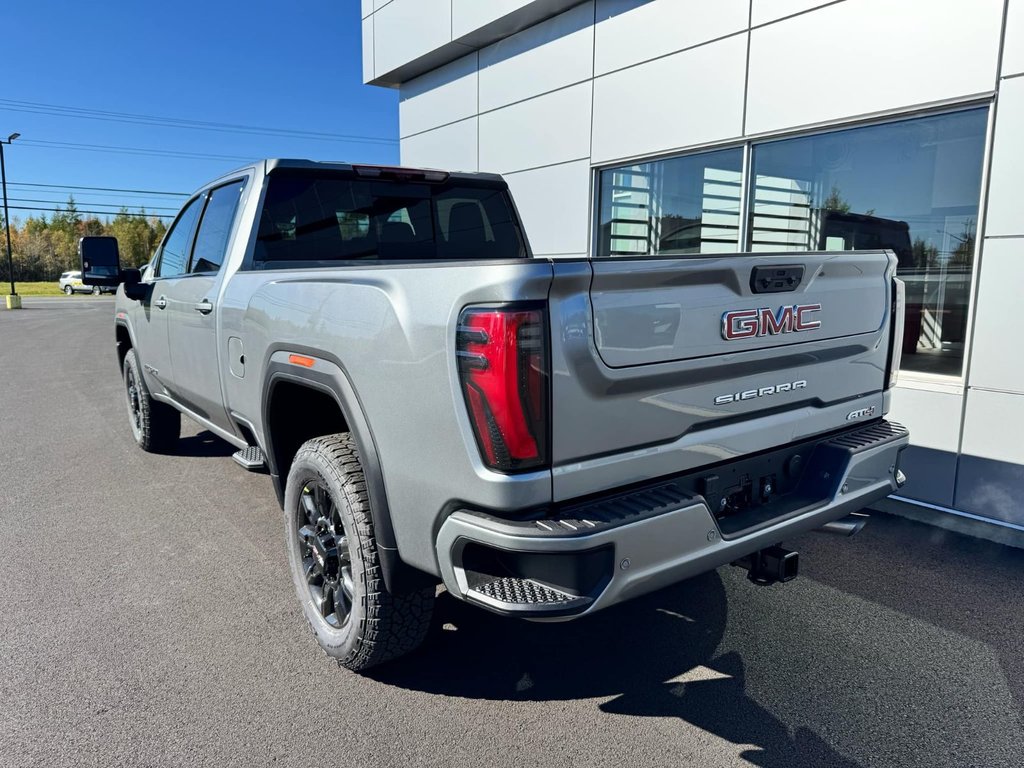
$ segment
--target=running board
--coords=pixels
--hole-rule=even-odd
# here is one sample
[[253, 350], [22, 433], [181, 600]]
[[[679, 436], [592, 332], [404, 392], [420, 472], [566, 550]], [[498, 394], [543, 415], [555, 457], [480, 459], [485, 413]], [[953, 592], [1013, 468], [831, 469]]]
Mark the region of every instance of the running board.
[[245, 448], [237, 451], [232, 455], [232, 459], [243, 468], [249, 471], [257, 471], [264, 468], [265, 464], [264, 458], [261, 450], [258, 446], [250, 445]]

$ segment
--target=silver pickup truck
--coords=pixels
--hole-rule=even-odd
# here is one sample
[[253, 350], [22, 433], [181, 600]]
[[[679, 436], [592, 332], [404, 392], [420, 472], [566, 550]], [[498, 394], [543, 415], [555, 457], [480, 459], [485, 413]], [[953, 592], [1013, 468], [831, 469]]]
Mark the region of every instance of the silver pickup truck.
[[132, 434], [145, 451], [173, 452], [182, 413], [238, 448], [235, 459], [248, 469], [267, 469], [284, 512], [289, 562], [303, 611], [321, 647], [351, 670], [362, 670], [412, 650], [425, 638], [438, 581], [454, 596], [500, 614], [539, 620], [572, 619], [729, 563], [742, 566], [759, 585], [789, 580], [797, 574], [797, 553], [782, 548], [783, 539], [812, 529], [857, 530], [863, 522], [852, 514], [902, 485], [898, 454], [909, 443], [906, 429], [884, 419], [901, 353], [902, 293], [890, 252], [768, 253], [555, 260], [533, 257], [507, 186], [497, 175], [268, 159], [205, 185], [185, 204], [144, 275], [121, 267], [112, 238], [82, 239], [83, 280], [88, 285], [118, 286], [114, 330]]

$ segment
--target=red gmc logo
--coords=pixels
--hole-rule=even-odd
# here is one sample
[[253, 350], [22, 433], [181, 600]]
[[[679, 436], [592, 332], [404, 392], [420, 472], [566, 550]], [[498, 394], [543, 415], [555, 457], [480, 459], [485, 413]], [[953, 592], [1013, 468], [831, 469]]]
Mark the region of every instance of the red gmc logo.
[[727, 340], [734, 340], [818, 329], [821, 324], [819, 320], [808, 319], [810, 315], [821, 310], [821, 304], [783, 306], [775, 310], [768, 308], [729, 311], [723, 314], [722, 323], [722, 337]]

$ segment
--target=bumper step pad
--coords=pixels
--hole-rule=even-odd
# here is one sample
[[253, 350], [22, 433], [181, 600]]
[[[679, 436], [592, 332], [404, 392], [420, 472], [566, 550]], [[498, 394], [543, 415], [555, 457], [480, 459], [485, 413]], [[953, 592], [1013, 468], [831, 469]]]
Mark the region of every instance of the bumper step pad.
[[232, 459], [243, 468], [249, 471], [256, 471], [264, 468], [265, 463], [261, 449], [257, 446], [251, 445], [232, 454]]
[[592, 598], [572, 595], [532, 580], [514, 577], [497, 577], [487, 581], [483, 581], [470, 589], [466, 598], [509, 613], [520, 612], [534, 614], [548, 610], [561, 613], [579, 610], [592, 602]]

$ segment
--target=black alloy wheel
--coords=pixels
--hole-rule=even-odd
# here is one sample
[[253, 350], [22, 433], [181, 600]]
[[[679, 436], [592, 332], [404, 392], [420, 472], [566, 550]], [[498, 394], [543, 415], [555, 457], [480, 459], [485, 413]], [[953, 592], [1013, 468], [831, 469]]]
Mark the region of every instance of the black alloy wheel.
[[319, 480], [312, 480], [303, 487], [296, 512], [297, 547], [309, 595], [318, 613], [329, 626], [338, 629], [344, 627], [352, 612], [355, 590], [352, 572], [352, 560], [349, 541], [339, 510], [327, 489]]
[[125, 371], [125, 382], [129, 415], [133, 429], [133, 434], [138, 440], [142, 430], [143, 424], [142, 408], [138, 381], [137, 381], [134, 367], [128, 367]]

